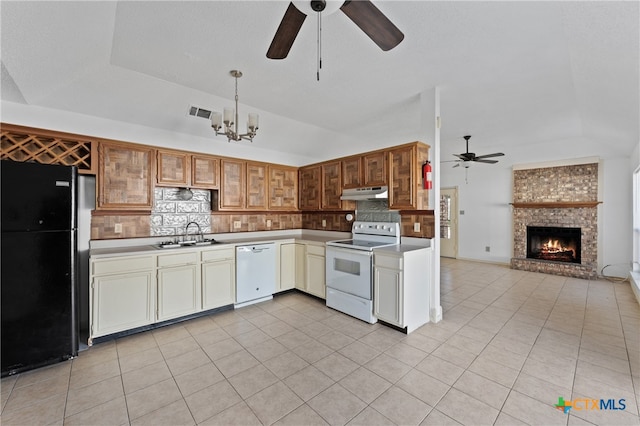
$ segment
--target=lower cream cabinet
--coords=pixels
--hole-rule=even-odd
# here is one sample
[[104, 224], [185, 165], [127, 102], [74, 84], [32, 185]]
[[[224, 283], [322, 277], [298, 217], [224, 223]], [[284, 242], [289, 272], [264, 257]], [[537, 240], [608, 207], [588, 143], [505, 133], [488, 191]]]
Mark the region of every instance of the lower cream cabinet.
[[201, 296], [200, 273], [198, 266], [198, 251], [175, 254], [158, 255], [158, 298], [157, 320], [162, 321], [192, 314], [201, 310]]
[[214, 250], [201, 251], [202, 291], [202, 308], [205, 310], [211, 309], [235, 303], [235, 249], [233, 247]]
[[326, 300], [326, 278], [325, 280], [326, 266], [325, 247], [311, 244], [307, 244], [306, 247], [305, 268], [306, 276], [306, 287], [304, 291]]
[[382, 249], [374, 250], [374, 315], [380, 320], [401, 328], [407, 328], [407, 332], [411, 332], [429, 321], [429, 287], [432, 250], [428, 248], [417, 248], [410, 250], [404, 249]]
[[280, 245], [280, 279], [277, 291], [282, 291], [297, 288], [303, 290], [305, 286], [304, 282], [305, 278], [305, 245], [298, 243], [285, 243]]
[[156, 295], [155, 262], [155, 256], [142, 256], [138, 257], [112, 258], [93, 261], [91, 271], [92, 276], [90, 292], [90, 329], [91, 337], [98, 337], [150, 324], [155, 322]]

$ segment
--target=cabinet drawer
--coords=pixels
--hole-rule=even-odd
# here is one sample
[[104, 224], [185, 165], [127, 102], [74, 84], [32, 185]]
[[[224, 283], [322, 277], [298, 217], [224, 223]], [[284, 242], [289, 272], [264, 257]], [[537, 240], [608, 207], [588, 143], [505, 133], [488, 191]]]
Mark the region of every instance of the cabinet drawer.
[[233, 247], [216, 250], [201, 251], [201, 258], [202, 262], [216, 261], [221, 260], [234, 259], [235, 251]]
[[181, 253], [162, 255], [158, 256], [158, 266], [161, 267], [190, 264], [197, 263], [198, 259], [198, 252], [189, 252], [187, 253]]
[[143, 257], [122, 257], [92, 261], [92, 275], [102, 275], [117, 274], [136, 271], [150, 270], [154, 268], [154, 256], [147, 256]]
[[325, 248], [324, 246], [320, 246], [308, 244], [306, 246], [307, 250], [307, 254], [309, 254], [321, 256], [325, 256]]
[[378, 254], [374, 254], [374, 265], [379, 267], [402, 270], [403, 268], [403, 258], [401, 257], [380, 255]]

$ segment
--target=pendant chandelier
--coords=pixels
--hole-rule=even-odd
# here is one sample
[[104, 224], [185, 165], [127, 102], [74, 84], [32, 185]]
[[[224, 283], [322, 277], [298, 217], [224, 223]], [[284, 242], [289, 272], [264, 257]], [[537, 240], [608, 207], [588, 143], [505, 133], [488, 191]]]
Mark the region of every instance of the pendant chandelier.
[[[242, 77], [242, 72], [238, 70], [231, 70], [230, 73], [235, 79], [235, 110], [232, 108], [224, 108], [224, 115], [214, 111], [211, 116], [211, 125], [217, 135], [223, 134], [228, 138], [228, 142], [235, 141], [248, 140], [252, 142], [258, 129], [259, 115], [254, 113], [248, 113], [247, 132], [242, 134], [238, 133], [238, 78]], [[220, 131], [224, 123], [224, 132]]]

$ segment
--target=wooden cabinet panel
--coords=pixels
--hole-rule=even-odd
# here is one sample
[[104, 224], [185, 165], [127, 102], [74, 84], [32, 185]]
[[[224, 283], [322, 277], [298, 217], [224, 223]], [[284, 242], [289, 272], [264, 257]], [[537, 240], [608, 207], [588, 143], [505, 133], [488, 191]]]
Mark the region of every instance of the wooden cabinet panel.
[[184, 153], [172, 151], [165, 151], [159, 150], [157, 153], [157, 183], [162, 186], [168, 186], [185, 187], [190, 185], [190, 166], [190, 155]]
[[375, 153], [367, 154], [363, 156], [364, 182], [364, 186], [381, 186], [386, 185], [388, 181], [387, 164], [387, 152], [377, 152]]
[[209, 189], [210, 188], [218, 188], [219, 184], [219, 159], [214, 157], [192, 155], [192, 170], [191, 183], [192, 187], [197, 188]]
[[231, 259], [212, 262], [202, 264], [202, 300], [203, 310], [212, 309], [228, 305], [235, 303], [235, 263], [232, 257]]
[[298, 206], [298, 173], [296, 168], [272, 165], [269, 165], [269, 209], [280, 210], [295, 210]]
[[318, 247], [310, 245], [307, 245], [305, 268], [306, 276], [306, 287], [305, 291], [323, 299], [326, 299], [326, 282], [325, 278], [326, 268], [325, 264], [326, 260], [324, 252], [324, 247]]
[[416, 160], [416, 147], [414, 145], [391, 150], [389, 153], [389, 165], [390, 169], [389, 178], [389, 209], [415, 209], [416, 191], [416, 184], [415, 173], [417, 165]]
[[112, 144], [102, 142], [99, 147], [98, 188], [97, 209], [132, 210], [151, 210], [153, 202], [153, 194], [155, 170], [154, 165], [154, 149], [140, 146]]
[[321, 209], [341, 209], [341, 202], [340, 198], [342, 185], [341, 180], [341, 162], [333, 162], [333, 163], [322, 164], [322, 190]]
[[363, 162], [361, 156], [352, 157], [342, 160], [342, 189], [354, 188], [363, 187], [362, 170], [362, 164]]
[[321, 179], [320, 166], [312, 166], [299, 169], [299, 206], [301, 210], [320, 210], [320, 192], [321, 184], [320, 177]]
[[247, 178], [246, 179], [246, 209], [267, 210], [267, 176], [267, 164], [247, 162], [246, 167]]
[[403, 282], [402, 271], [398, 270], [383, 268], [376, 266], [374, 269], [374, 312], [376, 317], [381, 320], [403, 328], [403, 316], [402, 312], [403, 304]]
[[167, 268], [158, 269], [158, 320], [162, 321], [191, 314], [201, 310], [201, 300], [200, 272], [197, 264], [185, 265]]
[[245, 162], [240, 160], [221, 159], [221, 179], [220, 202], [220, 209], [235, 210], [244, 208], [245, 192]]

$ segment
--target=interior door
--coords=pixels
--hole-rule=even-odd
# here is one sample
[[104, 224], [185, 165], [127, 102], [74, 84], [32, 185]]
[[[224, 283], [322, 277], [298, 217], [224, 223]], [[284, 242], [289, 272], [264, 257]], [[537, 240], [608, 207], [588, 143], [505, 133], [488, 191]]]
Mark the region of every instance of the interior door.
[[457, 188], [442, 188], [440, 192], [440, 255], [443, 257], [457, 258], [458, 250], [457, 238], [458, 230], [458, 193]]

